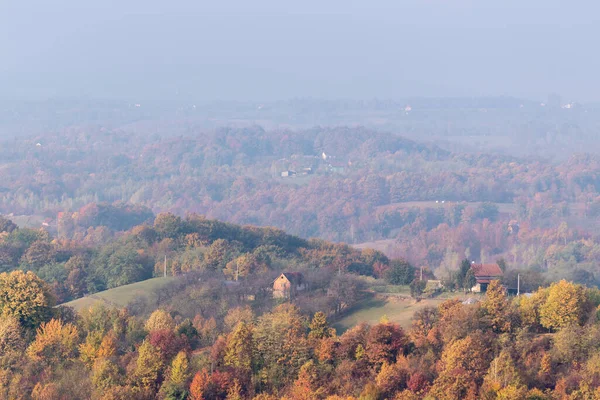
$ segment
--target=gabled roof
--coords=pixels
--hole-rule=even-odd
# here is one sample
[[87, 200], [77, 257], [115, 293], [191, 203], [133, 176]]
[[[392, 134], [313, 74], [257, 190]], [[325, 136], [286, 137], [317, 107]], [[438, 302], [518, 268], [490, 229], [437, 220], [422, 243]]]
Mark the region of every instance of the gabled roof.
[[485, 277], [500, 277], [504, 274], [498, 264], [473, 264], [471, 267], [476, 278]]
[[282, 275], [286, 277], [290, 282], [290, 283], [298, 285], [303, 283], [304, 279], [303, 274], [299, 272], [283, 272]]

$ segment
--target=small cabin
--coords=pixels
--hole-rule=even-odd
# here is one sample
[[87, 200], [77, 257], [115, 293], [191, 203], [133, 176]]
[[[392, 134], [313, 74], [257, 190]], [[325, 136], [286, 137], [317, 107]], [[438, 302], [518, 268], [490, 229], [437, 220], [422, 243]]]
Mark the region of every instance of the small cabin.
[[473, 292], [485, 293], [490, 282], [494, 280], [499, 280], [503, 277], [503, 272], [498, 264], [474, 264], [470, 267], [474, 274], [476, 281], [476, 285], [472, 289]]
[[281, 173], [281, 177], [291, 177], [296, 175], [296, 172], [292, 170], [287, 170], [282, 172]]
[[294, 297], [297, 293], [306, 289], [306, 284], [302, 273], [298, 272], [283, 272], [278, 278], [273, 281], [273, 298], [290, 298]]

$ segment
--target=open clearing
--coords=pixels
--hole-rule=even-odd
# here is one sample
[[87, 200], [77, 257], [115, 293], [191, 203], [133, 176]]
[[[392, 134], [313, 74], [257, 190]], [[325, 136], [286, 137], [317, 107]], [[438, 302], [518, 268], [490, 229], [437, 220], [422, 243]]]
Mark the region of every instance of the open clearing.
[[139, 296], [147, 296], [151, 301], [154, 295], [154, 291], [175, 279], [171, 277], [159, 277], [115, 288], [100, 292], [62, 304], [71, 307], [78, 311], [96, 305], [101, 305], [119, 307], [124, 307], [135, 298]]
[[443, 302], [449, 299], [456, 298], [463, 300], [469, 297], [480, 297], [476, 294], [472, 294], [466, 295], [458, 293], [443, 293], [436, 297], [423, 299], [417, 302], [414, 299], [403, 296], [386, 295], [382, 296], [380, 295], [366, 299], [361, 302], [351, 310], [342, 318], [333, 324], [339, 335], [347, 330], [361, 323], [376, 324], [385, 316], [391, 322], [397, 323], [405, 329], [410, 329], [412, 318], [415, 312], [426, 307], [436, 307]]
[[339, 334], [363, 322], [370, 324], [377, 324], [384, 315], [388, 320], [399, 324], [405, 329], [410, 328], [413, 314], [417, 311], [428, 306], [436, 307], [447, 299], [443, 298], [424, 299], [418, 302], [413, 299], [395, 298], [390, 297], [388, 298], [371, 298], [363, 301], [344, 317], [333, 324]]

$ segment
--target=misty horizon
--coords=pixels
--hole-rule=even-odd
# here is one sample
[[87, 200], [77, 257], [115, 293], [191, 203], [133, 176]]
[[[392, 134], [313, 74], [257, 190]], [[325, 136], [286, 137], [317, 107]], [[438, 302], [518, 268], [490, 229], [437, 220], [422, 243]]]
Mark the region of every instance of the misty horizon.
[[592, 78], [600, 65], [600, 58], [591, 50], [600, 28], [594, 26], [596, 5], [532, 1], [525, 5], [513, 1], [491, 6], [472, 1], [378, 2], [367, 4], [336, 1], [323, 4], [313, 1], [292, 5], [269, 1], [244, 2], [234, 1], [205, 4], [181, 1], [166, 5], [159, 1], [97, 2], [77, 3], [71, 0], [54, 2], [0, 3], [0, 50], [3, 62], [0, 66], [0, 97], [6, 99], [34, 99], [57, 97], [172, 99], [187, 98], [208, 102], [218, 100], [267, 101], [292, 98], [355, 99], [378, 98], [510, 96], [537, 100], [546, 99], [549, 93], [560, 93], [566, 101], [599, 101], [600, 82]]

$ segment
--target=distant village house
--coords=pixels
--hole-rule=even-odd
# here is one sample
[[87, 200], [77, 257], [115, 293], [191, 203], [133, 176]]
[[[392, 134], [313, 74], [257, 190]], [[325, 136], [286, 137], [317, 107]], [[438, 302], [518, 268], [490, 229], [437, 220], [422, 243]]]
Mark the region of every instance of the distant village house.
[[294, 297], [297, 293], [306, 289], [306, 284], [302, 273], [296, 272], [283, 272], [273, 283], [273, 298], [290, 298]]
[[494, 280], [498, 280], [502, 278], [503, 272], [498, 264], [474, 264], [470, 267], [474, 274], [476, 280], [476, 284], [472, 289], [473, 292], [477, 292], [486, 293], [489, 283]]

